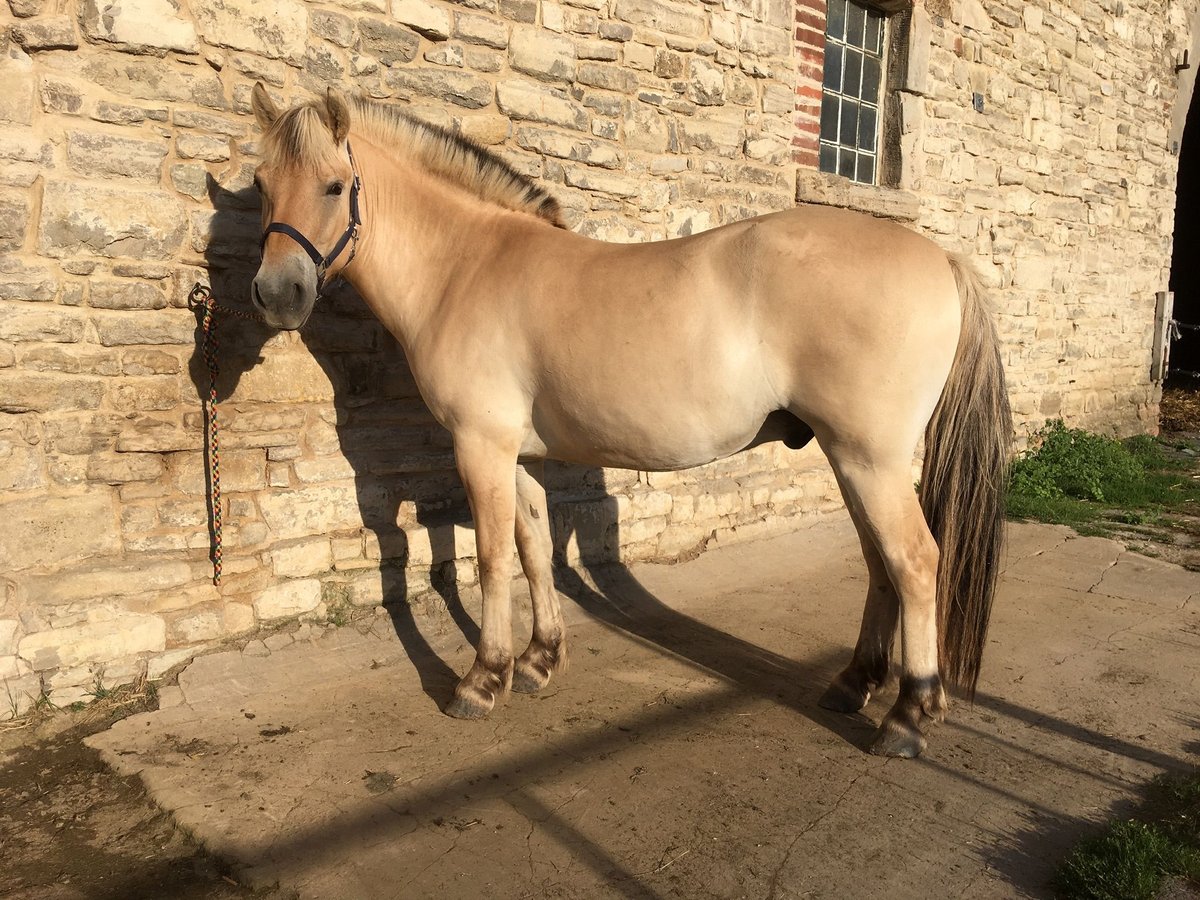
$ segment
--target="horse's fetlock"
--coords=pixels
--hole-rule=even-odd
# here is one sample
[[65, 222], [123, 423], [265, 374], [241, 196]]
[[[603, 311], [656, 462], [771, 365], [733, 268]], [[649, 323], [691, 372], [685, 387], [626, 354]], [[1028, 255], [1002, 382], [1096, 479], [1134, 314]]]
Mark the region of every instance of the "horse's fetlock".
[[932, 676], [902, 676], [897, 706], [903, 704], [917, 711], [921, 717], [938, 722], [944, 721], [948, 708], [948, 701], [940, 677], [935, 675]]
[[842, 713], [855, 713], [865, 707], [870, 697], [871, 687], [865, 683], [860, 670], [852, 664], [834, 679], [819, 700], [819, 705], [823, 708]]

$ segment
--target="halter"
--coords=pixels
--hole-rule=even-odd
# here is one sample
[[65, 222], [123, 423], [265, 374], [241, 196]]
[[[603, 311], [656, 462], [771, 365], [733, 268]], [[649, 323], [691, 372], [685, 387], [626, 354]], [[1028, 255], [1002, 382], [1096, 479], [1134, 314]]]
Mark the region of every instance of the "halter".
[[328, 255], [322, 256], [310, 240], [293, 226], [280, 222], [271, 222], [264, 231], [260, 244], [260, 253], [269, 235], [274, 232], [283, 234], [291, 238], [302, 247], [315, 265], [317, 277], [317, 294], [320, 295], [327, 270], [345, 248], [347, 243], [351, 244], [350, 255], [345, 265], [348, 266], [355, 256], [361, 223], [359, 205], [359, 195], [361, 183], [348, 140], [346, 146], [352, 170], [352, 180], [349, 199], [349, 223]]

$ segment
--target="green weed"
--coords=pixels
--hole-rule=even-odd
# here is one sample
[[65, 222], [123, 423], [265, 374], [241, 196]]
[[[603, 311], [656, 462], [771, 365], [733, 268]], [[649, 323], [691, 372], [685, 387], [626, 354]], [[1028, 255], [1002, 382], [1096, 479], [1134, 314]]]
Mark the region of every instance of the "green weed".
[[1079, 900], [1153, 900], [1164, 878], [1171, 875], [1200, 880], [1200, 775], [1162, 777], [1154, 783], [1147, 808], [1148, 821], [1130, 819], [1111, 823], [1102, 834], [1081, 843], [1062, 864], [1055, 879], [1055, 886], [1062, 897]]
[[102, 673], [95, 676], [92, 689], [86, 692], [90, 696], [96, 701], [107, 699], [113, 695], [113, 690], [105, 687], [102, 680], [103, 676]]
[[1200, 499], [1200, 485], [1186, 475], [1187, 464], [1168, 458], [1158, 440], [1145, 434], [1123, 442], [1077, 429], [1068, 429], [1061, 420], [1054, 420], [1034, 435], [1030, 449], [1013, 463], [1008, 500], [1012, 517], [1069, 525], [1093, 533], [1105, 532], [1105, 524], [1156, 525], [1163, 511]]
[[322, 598], [327, 607], [326, 620], [336, 627], [344, 627], [352, 622], [353, 614], [353, 607], [349, 588], [342, 584], [327, 582], [322, 585]]
[[1200, 852], [1180, 842], [1161, 826], [1128, 820], [1111, 824], [1102, 835], [1085, 842], [1075, 849], [1060, 869], [1056, 885], [1063, 897], [1091, 900], [1153, 900], [1164, 877], [1171, 876], [1200, 877]]

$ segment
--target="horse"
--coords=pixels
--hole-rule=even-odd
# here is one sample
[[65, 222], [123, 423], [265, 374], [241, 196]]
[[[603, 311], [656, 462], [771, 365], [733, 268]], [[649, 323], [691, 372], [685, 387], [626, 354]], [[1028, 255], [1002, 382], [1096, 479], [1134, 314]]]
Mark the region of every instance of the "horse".
[[[449, 432], [476, 530], [483, 621], [476, 656], [444, 712], [466, 720], [487, 716], [508, 691], [537, 692], [567, 666], [566, 632], [552, 573], [552, 543], [543, 478], [543, 460], [648, 471], [680, 471], [772, 440], [798, 448], [815, 438], [830, 463], [861, 543], [870, 583], [853, 657], [818, 701], [824, 708], [857, 713], [889, 676], [895, 633], [900, 635], [900, 689], [868, 748], [878, 754], [914, 758], [928, 746], [924, 727], [945, 717], [947, 685], [975, 693], [999, 564], [1012, 425], [997, 334], [981, 282], [967, 261], [898, 224], [841, 209], [797, 207], [669, 241], [615, 245], [567, 230], [560, 207], [548, 192], [488, 150], [390, 105], [329, 89], [324, 97], [281, 110], [260, 82], [252, 90], [252, 110], [263, 133], [254, 181], [262, 200], [262, 262], [251, 286], [251, 302], [270, 327], [293, 330], [305, 324], [327, 279], [345, 278], [398, 341], [429, 411]], [[534, 623], [528, 648], [513, 659], [510, 597], [514, 546], [530, 588]], [[912, 462], [923, 437], [925, 458], [917, 494]]]

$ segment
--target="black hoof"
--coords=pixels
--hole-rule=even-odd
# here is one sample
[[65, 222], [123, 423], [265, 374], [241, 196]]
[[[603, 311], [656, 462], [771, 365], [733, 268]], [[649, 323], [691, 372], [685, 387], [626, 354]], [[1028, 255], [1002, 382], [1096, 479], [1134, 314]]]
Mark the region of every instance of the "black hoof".
[[820, 698], [818, 702], [822, 708], [841, 713], [850, 714], [858, 712], [865, 707], [870, 697], [870, 692], [849, 686], [845, 681], [844, 676], [839, 675], [829, 686]]
[[869, 748], [871, 753], [875, 755], [910, 759], [918, 757], [926, 748], [927, 742], [918, 728], [907, 723], [886, 717], [875, 735]]

